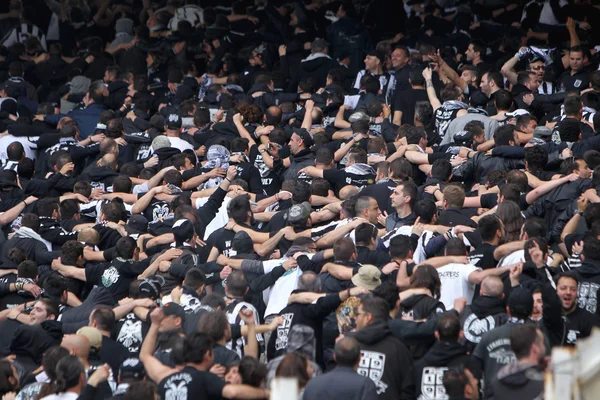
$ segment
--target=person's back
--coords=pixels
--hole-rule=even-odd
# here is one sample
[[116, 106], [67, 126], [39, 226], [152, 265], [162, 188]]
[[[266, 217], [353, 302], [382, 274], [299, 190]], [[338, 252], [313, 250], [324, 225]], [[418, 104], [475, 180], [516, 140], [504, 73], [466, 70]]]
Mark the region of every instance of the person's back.
[[437, 269], [442, 284], [440, 300], [443, 303], [447, 310], [454, 309], [454, 300], [459, 297], [466, 297], [469, 304], [474, 296], [475, 285], [471, 284], [468, 279], [470, 273], [480, 270], [479, 268], [468, 264], [451, 263]]
[[361, 358], [360, 345], [354, 338], [344, 338], [336, 343], [334, 351], [334, 358], [337, 364], [336, 368], [328, 373], [314, 378], [308, 383], [305, 389], [303, 397], [304, 400], [335, 400], [339, 399], [350, 400], [373, 400], [377, 399], [377, 389], [373, 381], [368, 377], [357, 373], [356, 369], [358, 368]]

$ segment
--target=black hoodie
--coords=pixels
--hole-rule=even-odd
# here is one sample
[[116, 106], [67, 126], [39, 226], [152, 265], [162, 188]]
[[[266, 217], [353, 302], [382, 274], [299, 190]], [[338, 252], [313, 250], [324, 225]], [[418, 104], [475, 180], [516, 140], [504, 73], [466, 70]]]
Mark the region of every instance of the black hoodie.
[[[426, 295], [416, 295], [402, 302], [397, 317], [399, 320], [404, 316], [410, 316], [415, 320], [429, 319], [434, 316], [442, 313], [446, 311], [445, 306], [441, 302], [430, 296]], [[409, 349], [414, 359], [417, 360], [424, 356], [435, 341], [434, 337], [421, 337], [416, 340], [406, 340], [404, 342]]]
[[513, 398], [521, 400], [534, 400], [542, 397], [544, 386], [544, 369], [534, 364], [522, 362], [518, 362], [509, 365], [500, 370], [497, 376], [497, 379], [492, 382], [492, 388], [495, 399], [508, 399]]
[[456, 343], [437, 341], [425, 355], [423, 358], [415, 362], [414, 369], [414, 375], [417, 398], [422, 395], [426, 398], [441, 398], [441, 393], [445, 393], [442, 383], [443, 373], [450, 368], [455, 367], [468, 368], [477, 380], [481, 377], [481, 369], [479, 364], [469, 356], [466, 348], [460, 344]]
[[361, 360], [357, 372], [362, 375], [370, 377], [376, 384], [379, 400], [414, 399], [413, 364], [413, 359], [405, 345], [394, 337], [387, 323], [382, 321], [369, 324], [351, 335], [359, 342], [361, 349]]
[[460, 317], [461, 326], [464, 332], [464, 344], [471, 353], [477, 344], [481, 341], [481, 337], [486, 333], [504, 324], [508, 321], [509, 317], [506, 311], [506, 306], [504, 301], [498, 297], [484, 296], [479, 296], [475, 298], [470, 306], [466, 306]]
[[106, 193], [108, 187], [111, 187], [114, 179], [118, 174], [116, 171], [108, 167], [99, 167], [95, 165], [90, 165], [80, 176], [78, 181], [82, 181], [85, 180], [91, 183], [92, 187], [93, 188], [101, 187]]
[[578, 302], [579, 306], [592, 313], [597, 315], [599, 311], [597, 306], [598, 296], [598, 291], [600, 288], [600, 266], [598, 261], [593, 260], [586, 258], [586, 260], [582, 262], [581, 266], [574, 271], [579, 276], [578, 295]]
[[313, 79], [317, 88], [320, 88], [325, 86], [327, 75], [331, 69], [337, 68], [341, 67], [338, 63], [326, 54], [316, 53], [309, 56], [301, 62], [299, 72], [299, 80], [309, 77]]

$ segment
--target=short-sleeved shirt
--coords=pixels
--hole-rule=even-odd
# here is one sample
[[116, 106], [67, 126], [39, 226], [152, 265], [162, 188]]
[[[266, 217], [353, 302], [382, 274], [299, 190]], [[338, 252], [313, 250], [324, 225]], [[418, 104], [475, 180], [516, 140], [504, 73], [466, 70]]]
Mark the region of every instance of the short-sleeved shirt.
[[130, 284], [150, 265], [150, 258], [142, 261], [125, 260], [121, 258], [117, 258], [108, 264], [102, 264], [90, 266], [85, 269], [87, 283], [107, 288], [116, 301], [118, 301], [128, 296]]
[[477, 271], [481, 271], [481, 269], [472, 265], [468, 264], [451, 263], [437, 269], [441, 282], [441, 292], [440, 301], [443, 303], [447, 310], [453, 309], [455, 298], [464, 297], [467, 299], [467, 304], [470, 304], [473, 298], [475, 285], [468, 282], [468, 278], [471, 273]]
[[226, 382], [210, 372], [200, 371], [192, 367], [187, 366], [181, 370], [164, 378], [158, 385], [158, 392], [160, 400], [171, 400], [175, 399], [180, 400], [205, 399], [221, 399], [223, 389], [226, 384]]
[[113, 330], [112, 338], [117, 342], [124, 346], [129, 352], [131, 357], [137, 357], [141, 348], [142, 343], [149, 329], [149, 323], [145, 322], [138, 318], [134, 312], [131, 312], [124, 317], [117, 321]]

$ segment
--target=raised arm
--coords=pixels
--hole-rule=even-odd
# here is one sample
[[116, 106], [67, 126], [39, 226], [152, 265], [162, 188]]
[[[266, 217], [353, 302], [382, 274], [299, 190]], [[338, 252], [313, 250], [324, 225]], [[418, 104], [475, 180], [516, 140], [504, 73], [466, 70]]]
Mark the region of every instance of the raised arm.
[[169, 375], [177, 371], [176, 369], [166, 366], [153, 356], [153, 352], [155, 348], [160, 324], [164, 318], [164, 314], [161, 308], [156, 308], [151, 314], [151, 325], [142, 344], [139, 355], [139, 359], [144, 365], [148, 377], [157, 384]]
[[426, 82], [426, 89], [429, 100], [433, 108], [434, 112], [441, 107], [441, 103], [437, 97], [433, 84], [432, 79], [432, 70], [428, 67], [423, 70], [423, 76]]
[[312, 112], [314, 108], [314, 101], [312, 100], [307, 100], [305, 103], [305, 112], [303, 120], [301, 127], [302, 128], [307, 129], [305, 130], [310, 131], [312, 127]]
[[437, 54], [433, 56], [434, 61], [436, 61], [441, 69], [452, 82], [464, 92], [467, 90], [468, 86], [466, 82], [460, 77], [454, 69], [447, 64], [440, 54], [440, 50], [438, 48]]
[[525, 55], [530, 51], [528, 47], [521, 47], [519, 51], [511, 58], [505, 62], [501, 69], [502, 75], [507, 78], [508, 81], [513, 85], [517, 85], [517, 74], [514, 68], [521, 58]]

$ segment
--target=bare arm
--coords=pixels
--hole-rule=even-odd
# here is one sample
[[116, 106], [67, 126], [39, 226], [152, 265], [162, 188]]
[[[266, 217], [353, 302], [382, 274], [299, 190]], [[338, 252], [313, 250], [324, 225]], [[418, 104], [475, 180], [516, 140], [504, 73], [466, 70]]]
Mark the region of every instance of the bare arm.
[[523, 249], [525, 241], [514, 241], [512, 242], [506, 243], [497, 247], [494, 251], [494, 259], [499, 260], [503, 257], [516, 251]]
[[514, 69], [516, 65], [520, 60], [518, 53], [503, 64], [501, 71], [502, 75], [507, 78], [507, 79], [512, 85], [516, 85], [518, 76]]
[[256, 252], [259, 256], [264, 257], [272, 252], [275, 248], [279, 242], [284, 236], [287, 231], [291, 230], [290, 226], [283, 229], [277, 232], [274, 236], [270, 238], [266, 241], [258, 246]]
[[131, 214], [133, 215], [142, 213], [150, 204], [157, 192], [157, 188], [152, 188], [145, 194], [139, 199], [138, 199], [134, 205], [131, 210]]
[[491, 276], [499, 276], [505, 273], [510, 271], [510, 267], [505, 267], [493, 268], [489, 269], [480, 271], [475, 271], [469, 274], [468, 279], [469, 283], [474, 284], [480, 284], [486, 277]]
[[335, 151], [334, 156], [335, 161], [337, 162], [341, 161], [355, 144], [357, 141], [361, 140], [362, 136], [363, 135], [358, 135], [358, 136], [354, 138], [350, 138], [344, 145], [337, 150]]
[[352, 268], [343, 265], [331, 263], [326, 263], [323, 267], [322, 272], [326, 272], [335, 278], [341, 280], [347, 281], [352, 279], [352, 272], [353, 272]]
[[16, 219], [26, 207], [37, 200], [37, 197], [30, 196], [10, 209], [0, 215], [0, 225], [6, 225], [10, 223]]
[[159, 308], [156, 308], [151, 315], [152, 323], [143, 342], [139, 355], [139, 359], [144, 365], [148, 377], [157, 384], [167, 376], [177, 371], [177, 370], [166, 366], [153, 356], [153, 352], [155, 348], [159, 329], [160, 322], [164, 317], [163, 311]]
[[334, 126], [339, 129], [346, 129], [351, 127], [351, 125], [348, 121], [344, 120], [344, 113], [346, 109], [350, 108], [342, 104], [338, 110], [334, 123]]
[[435, 58], [440, 68], [452, 82], [464, 92], [467, 90], [468, 86], [466, 82], [459, 76], [455, 70], [448, 65], [440, 55], [439, 49]]
[[362, 219], [357, 220], [349, 223], [328, 233], [316, 242], [316, 248], [327, 248], [333, 246], [333, 244], [342, 238], [349, 233], [359, 225], [366, 221]]
[[305, 129], [309, 132], [312, 127], [312, 112], [314, 108], [314, 101], [312, 100], [307, 100], [305, 103], [305, 112], [301, 128]]
[[441, 103], [437, 97], [433, 84], [432, 79], [432, 70], [428, 67], [423, 70], [423, 76], [426, 81], [426, 89], [429, 100], [433, 108], [434, 112], [441, 107]]
[[578, 180], [578, 175], [573, 173], [573, 174], [563, 177], [559, 179], [548, 181], [543, 183], [528, 193], [526, 197], [526, 201], [528, 204], [532, 204], [540, 197], [556, 188], [561, 185], [570, 181]]

